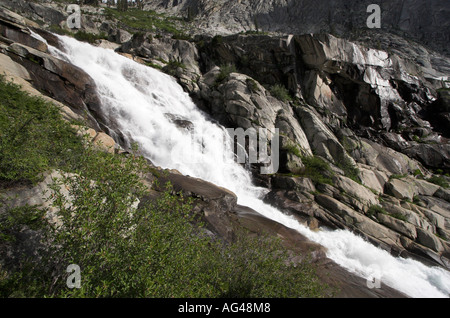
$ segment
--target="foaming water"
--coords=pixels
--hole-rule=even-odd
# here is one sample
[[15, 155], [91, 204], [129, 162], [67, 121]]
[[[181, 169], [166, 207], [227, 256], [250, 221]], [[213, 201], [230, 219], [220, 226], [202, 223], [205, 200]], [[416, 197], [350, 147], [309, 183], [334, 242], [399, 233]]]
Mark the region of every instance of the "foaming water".
[[[266, 190], [253, 185], [250, 174], [240, 165], [230, 160], [224, 160], [224, 156], [229, 155], [230, 139], [225, 129], [209, 120], [207, 115], [201, 112], [173, 78], [152, 68], [141, 65], [110, 50], [95, 47], [68, 37], [60, 37], [66, 52], [50, 47], [52, 54], [64, 59], [81, 68], [93, 78], [97, 85], [102, 104], [102, 111], [107, 119], [116, 126], [129, 142], [137, 142], [144, 155], [157, 165], [165, 168], [176, 169], [186, 175], [197, 177], [233, 191], [238, 197], [238, 203], [252, 208], [267, 217], [299, 232], [311, 240], [327, 248], [327, 256], [346, 269], [364, 278], [374, 278], [412, 297], [450, 297], [450, 273], [442, 268], [426, 266], [419, 262], [410, 259], [396, 258], [348, 231], [342, 230], [313, 232], [291, 217], [264, 203], [261, 199]], [[191, 123], [196, 132], [195, 136], [175, 123], [174, 117]]]

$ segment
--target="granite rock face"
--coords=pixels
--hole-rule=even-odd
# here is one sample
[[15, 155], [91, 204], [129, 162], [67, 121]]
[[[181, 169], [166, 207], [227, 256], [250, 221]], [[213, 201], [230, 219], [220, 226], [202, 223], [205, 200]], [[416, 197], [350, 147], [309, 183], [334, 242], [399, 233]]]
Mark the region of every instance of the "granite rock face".
[[[217, 1], [199, 0], [145, 0], [144, 8], [148, 10], [162, 10], [173, 13], [193, 16], [198, 22], [196, 26], [204, 32], [228, 34], [251, 30], [259, 30], [292, 34], [318, 33], [320, 32], [335, 33], [340, 36], [348, 36], [359, 32], [367, 27], [367, 20], [374, 11], [368, 11], [368, 6], [375, 2], [368, 0], [362, 0], [349, 2], [345, 0], [244, 0], [235, 1], [221, 0]], [[447, 44], [450, 40], [449, 9], [446, 0], [404, 0], [400, 1], [385, 1], [380, 4], [381, 12], [381, 27], [383, 31], [393, 32], [402, 35], [438, 49], [449, 54]]]

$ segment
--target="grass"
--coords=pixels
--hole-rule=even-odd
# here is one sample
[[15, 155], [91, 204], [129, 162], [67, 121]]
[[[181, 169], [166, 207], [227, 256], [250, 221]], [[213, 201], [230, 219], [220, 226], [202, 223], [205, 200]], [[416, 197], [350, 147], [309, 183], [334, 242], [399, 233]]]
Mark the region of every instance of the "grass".
[[343, 170], [345, 176], [360, 184], [362, 184], [359, 176], [360, 172], [360, 170], [352, 164], [350, 160], [344, 156], [341, 156], [340, 160], [336, 160], [336, 166], [342, 170]]
[[[52, 192], [44, 194], [61, 223], [50, 223], [44, 216], [48, 210], [40, 206], [9, 207], [7, 198], [0, 194], [0, 297], [135, 298], [207, 298], [211, 297], [270, 298], [329, 297], [329, 288], [320, 282], [311, 263], [305, 260], [293, 266], [288, 254], [278, 240], [264, 236], [254, 237], [244, 232], [237, 232], [234, 241], [228, 243], [204, 234], [203, 219], [193, 211], [193, 199], [184, 197], [182, 193], [175, 193], [169, 183], [157, 200], [141, 201], [137, 207], [131, 207], [150, 192], [141, 180], [141, 176], [153, 172], [145, 159], [137, 155], [116, 155], [96, 150], [91, 144], [79, 137], [69, 123], [63, 120], [56, 106], [22, 92], [18, 86], [8, 83], [2, 76], [0, 83], [0, 179], [4, 188], [9, 188], [19, 182], [39, 182], [42, 172], [57, 169], [68, 172], [51, 185]], [[65, 271], [71, 263], [81, 267], [81, 289], [69, 289], [66, 284], [69, 274]], [[37, 245], [33, 255], [21, 253], [20, 242], [29, 230], [38, 234], [32, 242]]]
[[254, 79], [248, 78], [247, 77], [246, 82], [247, 86], [249, 90], [253, 93], [256, 93], [260, 91], [258, 85], [258, 84]]

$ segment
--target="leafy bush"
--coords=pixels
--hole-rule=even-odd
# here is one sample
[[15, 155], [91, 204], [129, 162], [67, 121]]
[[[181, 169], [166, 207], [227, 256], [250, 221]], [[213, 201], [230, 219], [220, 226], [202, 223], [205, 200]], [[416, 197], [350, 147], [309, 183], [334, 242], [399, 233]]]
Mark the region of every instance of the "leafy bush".
[[81, 153], [83, 148], [81, 140], [77, 138], [74, 129], [66, 122], [62, 120], [59, 108], [41, 99], [32, 97], [21, 91], [17, 85], [7, 82], [5, 78], [0, 76], [0, 185], [6, 185], [16, 182], [35, 182], [40, 180], [41, 173], [51, 168], [62, 168], [66, 166], [76, 167], [77, 161], [77, 154]]
[[444, 177], [436, 176], [432, 176], [431, 178], [427, 179], [427, 181], [440, 186], [440, 187], [447, 188], [445, 189], [449, 188], [449, 184], [445, 178]]
[[235, 66], [231, 64], [229, 64], [221, 66], [220, 71], [216, 79], [216, 83], [220, 83], [227, 79], [231, 73], [237, 72], [236, 68]]
[[79, 31], [78, 31], [73, 35], [76, 40], [86, 42], [93, 44], [97, 40], [103, 39], [107, 39], [108, 38], [106, 34], [105, 33], [95, 34], [87, 32], [81, 30]]
[[273, 97], [274, 97], [280, 100], [280, 101], [287, 102], [292, 100], [292, 98], [289, 93], [287, 89], [282, 85], [281, 84], [277, 84], [273, 86], [269, 90]]
[[182, 59], [174, 59], [167, 62], [167, 64], [162, 69], [164, 72], [172, 76], [175, 76], [177, 73], [179, 68], [184, 70], [186, 69], [186, 65], [180, 60]]
[[[288, 254], [278, 242], [266, 237], [254, 238], [242, 232], [234, 243], [228, 244], [202, 234], [202, 224], [192, 211], [192, 204], [180, 194], [174, 195], [170, 184], [158, 200], [141, 204], [136, 208], [130, 208], [147, 190], [139, 181], [139, 175], [146, 163], [138, 158], [130, 157], [125, 159], [106, 153], [95, 153], [81, 159], [83, 167], [79, 174], [69, 175], [54, 184], [52, 197], [61, 222], [46, 232], [45, 242], [53, 243], [42, 255], [42, 263], [25, 263], [27, 271], [9, 273], [1, 283], [3, 295], [28, 296], [44, 295], [48, 297], [178, 297], [322, 297], [329, 291], [317, 280], [313, 266], [306, 262], [294, 266], [287, 262]], [[80, 289], [67, 289], [65, 268], [70, 264], [78, 264], [81, 268], [82, 281]], [[65, 194], [64, 189], [69, 189], [69, 195]], [[14, 291], [6, 287], [16, 286]]]
[[334, 174], [331, 168], [328, 163], [319, 157], [313, 156], [302, 156], [301, 158], [303, 163], [305, 166], [305, 171], [304, 175], [310, 178], [316, 184], [332, 184], [331, 178]]
[[[193, 212], [191, 200], [184, 198], [181, 193], [175, 194], [169, 184], [158, 200], [145, 200], [149, 190], [141, 181], [141, 176], [152, 171], [143, 158], [133, 155], [116, 155], [95, 150], [90, 144], [84, 145], [83, 141], [58, 114], [56, 107], [18, 91], [18, 87], [2, 81], [0, 87], [0, 121], [2, 178], [7, 173], [13, 180], [34, 178], [38, 172], [57, 167], [68, 173], [52, 185], [52, 191], [46, 194], [56, 211], [56, 222], [47, 222], [46, 209], [33, 206], [13, 208], [3, 205], [0, 222], [0, 296], [5, 297], [243, 297], [320, 297], [330, 295], [327, 287], [319, 282], [311, 264], [305, 261], [294, 266], [288, 261], [290, 256], [280, 243], [268, 237], [253, 238], [245, 233], [239, 233], [233, 243], [227, 243], [204, 234], [204, 228], [199, 216]], [[71, 264], [78, 264], [81, 269], [81, 289], [68, 289], [66, 267]], [[17, 247], [24, 233], [34, 233], [35, 254], [22, 253]], [[21, 160], [22, 155], [39, 158], [26, 161]], [[7, 201], [0, 196], [0, 206]], [[12, 160], [4, 161], [5, 155]], [[22, 141], [22, 148], [16, 143]]]
[[336, 161], [336, 166], [343, 170], [345, 176], [351, 179], [356, 182], [361, 184], [361, 181], [359, 176], [360, 172], [360, 171], [357, 167], [353, 165], [349, 159], [344, 156], [339, 157], [341, 159]]
[[253, 93], [255, 93], [259, 92], [259, 90], [258, 83], [254, 80], [250, 78], [247, 78], [246, 81], [247, 86], [249, 90]]
[[383, 214], [388, 215], [389, 213], [382, 207], [378, 205], [373, 205], [371, 206], [370, 206], [367, 212], [367, 216], [371, 217], [374, 216], [376, 217], [379, 214]]
[[117, 19], [123, 28], [127, 28], [133, 31], [142, 31], [146, 32], [151, 31], [156, 32], [169, 33], [173, 35], [183, 37], [183, 39], [187, 39], [184, 33], [181, 29], [184, 23], [180, 18], [168, 16], [167, 15], [150, 10], [140, 10], [135, 8], [131, 8], [124, 12], [118, 10], [113, 8], [105, 8], [105, 16], [110, 19], [114, 18]]

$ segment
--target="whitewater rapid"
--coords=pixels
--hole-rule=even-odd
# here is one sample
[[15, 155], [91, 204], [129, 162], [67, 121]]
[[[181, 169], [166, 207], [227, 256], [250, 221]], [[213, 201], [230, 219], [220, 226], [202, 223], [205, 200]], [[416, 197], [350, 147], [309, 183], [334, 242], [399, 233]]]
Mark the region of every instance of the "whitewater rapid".
[[[412, 297], [450, 297], [450, 272], [438, 267], [428, 267], [414, 260], [394, 257], [387, 252], [376, 247], [348, 231], [342, 230], [329, 231], [324, 229], [314, 233], [293, 218], [264, 203], [261, 199], [266, 190], [253, 185], [248, 171], [232, 160], [224, 160], [220, 157], [227, 153], [231, 141], [225, 129], [209, 120], [207, 115], [200, 111], [178, 83], [171, 77], [157, 70], [137, 63], [116, 53], [112, 50], [95, 47], [66, 36], [59, 36], [65, 52], [49, 46], [50, 52], [55, 56], [66, 60], [82, 69], [92, 77], [97, 84], [103, 115], [114, 123], [129, 142], [137, 142], [142, 153], [155, 164], [163, 168], [176, 169], [184, 174], [202, 179], [233, 191], [238, 197], [238, 203], [251, 208], [263, 215], [288, 227], [296, 230], [311, 240], [327, 248], [327, 256], [338, 264], [351, 272], [368, 279], [378, 278], [381, 282]], [[187, 133], [173, 122], [174, 118], [191, 122], [198, 136]]]

